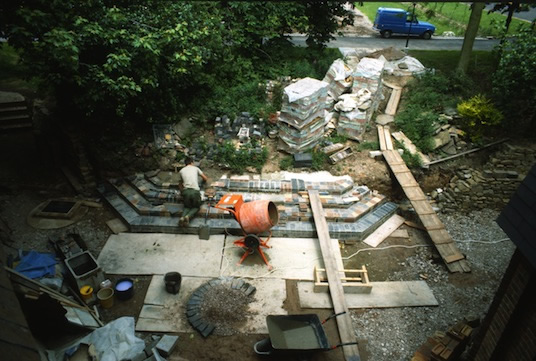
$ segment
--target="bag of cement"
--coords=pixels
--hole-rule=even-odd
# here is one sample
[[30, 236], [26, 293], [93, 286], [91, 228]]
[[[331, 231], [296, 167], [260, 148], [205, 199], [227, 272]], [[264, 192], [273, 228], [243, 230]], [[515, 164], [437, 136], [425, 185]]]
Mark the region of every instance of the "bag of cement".
[[328, 94], [336, 100], [337, 100], [339, 96], [348, 90], [352, 85], [353, 81], [351, 68], [341, 59], [336, 59], [332, 64], [328, 70], [323, 80], [325, 82], [329, 84]]
[[424, 73], [426, 70], [422, 63], [418, 60], [410, 56], [406, 56], [401, 59], [395, 61], [387, 62], [385, 68], [386, 73], [391, 74], [397, 76], [401, 76], [418, 75]]

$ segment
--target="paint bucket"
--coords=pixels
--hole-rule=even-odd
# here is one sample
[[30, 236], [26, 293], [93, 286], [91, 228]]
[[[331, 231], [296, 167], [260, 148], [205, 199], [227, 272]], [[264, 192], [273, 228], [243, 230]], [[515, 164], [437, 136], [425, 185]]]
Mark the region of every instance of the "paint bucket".
[[238, 211], [237, 215], [238, 221], [245, 232], [248, 233], [258, 234], [270, 230], [273, 226], [277, 225], [279, 219], [277, 207], [274, 202], [267, 200], [257, 200], [259, 201], [254, 201], [243, 203]]
[[133, 295], [134, 289], [133, 284], [134, 286], [133, 280], [129, 278], [121, 278], [123, 279], [119, 279], [116, 283], [115, 289], [115, 293], [118, 299], [121, 300], [126, 300], [130, 299]]
[[97, 293], [97, 297], [99, 301], [101, 306], [104, 308], [110, 308], [113, 306], [113, 302], [114, 290], [111, 288], [101, 288]]
[[80, 293], [82, 297], [82, 299], [86, 302], [90, 301], [93, 295], [93, 291], [94, 291], [92, 287], [88, 285], [87, 285], [80, 287]]
[[181, 280], [182, 278], [180, 273], [176, 272], [170, 272], [165, 274], [164, 278], [165, 286], [167, 292], [172, 294], [176, 294], [179, 292], [181, 284]]

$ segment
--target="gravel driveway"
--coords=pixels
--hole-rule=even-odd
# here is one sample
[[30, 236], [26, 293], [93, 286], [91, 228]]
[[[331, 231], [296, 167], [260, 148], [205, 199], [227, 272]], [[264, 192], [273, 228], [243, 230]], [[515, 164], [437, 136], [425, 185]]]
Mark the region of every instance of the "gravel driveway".
[[465, 318], [470, 319], [483, 318], [493, 299], [494, 295], [515, 248], [513, 244], [495, 222], [498, 215], [497, 211], [483, 210], [464, 215], [444, 214], [440, 216], [451, 236], [457, 241], [460, 251], [465, 254], [472, 268], [471, 274], [449, 274], [442, 262], [434, 263], [432, 256], [433, 249], [429, 247], [418, 248], [417, 252], [403, 263], [403, 271], [397, 271], [389, 276], [389, 280], [404, 281], [416, 280], [425, 278], [439, 303], [439, 307], [409, 307], [403, 308], [358, 310], [352, 311], [352, 318], [358, 338], [367, 340], [366, 344], [360, 346], [369, 356], [368, 360], [383, 361], [410, 360], [417, 348], [437, 331], [446, 331], [448, 327]]

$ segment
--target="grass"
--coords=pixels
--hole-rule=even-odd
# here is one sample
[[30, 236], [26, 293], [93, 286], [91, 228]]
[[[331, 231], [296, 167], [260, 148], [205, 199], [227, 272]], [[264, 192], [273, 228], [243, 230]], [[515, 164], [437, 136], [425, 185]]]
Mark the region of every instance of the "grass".
[[[467, 73], [468, 77], [474, 80], [475, 84], [479, 88], [480, 92], [487, 93], [491, 91], [491, 77], [497, 66], [498, 61], [496, 53], [485, 51], [472, 51], [469, 67]], [[435, 69], [445, 74], [452, 72], [457, 66], [460, 55], [460, 51], [438, 51], [412, 50], [408, 53], [419, 60], [425, 67]]]
[[[468, 22], [471, 12], [469, 4], [457, 2], [428, 2], [418, 4], [415, 11], [418, 19], [430, 22], [436, 26], [436, 35], [440, 35], [447, 31], [452, 31], [458, 36], [463, 36], [465, 32], [465, 27]], [[501, 37], [507, 16], [499, 13], [490, 13], [483, 11], [478, 36], [488, 36]], [[412, 12], [412, 2], [366, 2], [361, 6], [357, 6], [373, 23], [378, 7], [402, 8]], [[516, 34], [519, 30], [520, 26], [528, 26], [527, 22], [513, 18], [509, 28], [508, 35]]]

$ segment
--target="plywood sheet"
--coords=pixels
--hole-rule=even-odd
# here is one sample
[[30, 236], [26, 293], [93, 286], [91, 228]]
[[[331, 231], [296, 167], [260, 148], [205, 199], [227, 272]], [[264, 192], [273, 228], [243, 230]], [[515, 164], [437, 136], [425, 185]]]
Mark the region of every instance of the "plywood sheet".
[[141, 275], [164, 274], [171, 271], [177, 271], [184, 276], [213, 277], [219, 276], [219, 271], [222, 251], [225, 235], [214, 235], [208, 240], [200, 240], [197, 235], [161, 234], [148, 233], [144, 234], [132, 233], [122, 233], [117, 235], [111, 235], [98, 258], [99, 265], [107, 274]]
[[[372, 282], [372, 290], [370, 294], [345, 294], [347, 304], [349, 308], [388, 308], [401, 307], [424, 306], [438, 306], [438, 303], [433, 294], [432, 291], [425, 281], [407, 281], [405, 282]], [[331, 301], [328, 293], [313, 293], [313, 282], [301, 281], [297, 283], [301, 308], [332, 308]]]
[[258, 277], [291, 279], [304, 280], [313, 280], [313, 267], [324, 268], [324, 265], [318, 239], [306, 238], [273, 238], [269, 240], [268, 244], [272, 247], [268, 249], [263, 248], [263, 251], [269, 262], [274, 267], [271, 273], [259, 254], [255, 253], [248, 256], [241, 265], [236, 265], [245, 251], [239, 247], [233, 247], [233, 242], [240, 237], [227, 236], [225, 243], [225, 248], [222, 263], [222, 275], [226, 276], [247, 277], [253, 278]]
[[[176, 295], [170, 294], [165, 291], [163, 276], [153, 276], [136, 325], [136, 331], [159, 332], [194, 332], [186, 317], [186, 310], [185, 306], [194, 291], [200, 286], [213, 278], [183, 277], [180, 292]], [[249, 306], [250, 314], [240, 331], [245, 333], [264, 334], [268, 333], [266, 325], [266, 316], [272, 314], [288, 314], [283, 308], [283, 303], [286, 298], [286, 284], [284, 279], [259, 279], [253, 280], [243, 279], [257, 288], [254, 294], [254, 300]]]

